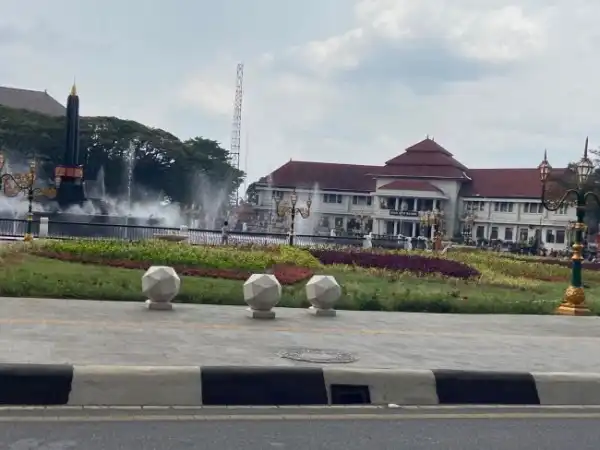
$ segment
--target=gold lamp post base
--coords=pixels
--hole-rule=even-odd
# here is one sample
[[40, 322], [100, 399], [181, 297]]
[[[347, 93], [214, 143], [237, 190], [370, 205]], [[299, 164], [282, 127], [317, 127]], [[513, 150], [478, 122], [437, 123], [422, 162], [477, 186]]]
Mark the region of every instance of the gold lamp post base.
[[562, 303], [554, 312], [559, 315], [580, 316], [587, 316], [592, 315], [591, 311], [584, 305], [574, 305], [566, 303]]
[[565, 292], [563, 301], [555, 311], [556, 314], [574, 316], [587, 316], [592, 314], [591, 312], [585, 303], [585, 293], [582, 287], [569, 286]]

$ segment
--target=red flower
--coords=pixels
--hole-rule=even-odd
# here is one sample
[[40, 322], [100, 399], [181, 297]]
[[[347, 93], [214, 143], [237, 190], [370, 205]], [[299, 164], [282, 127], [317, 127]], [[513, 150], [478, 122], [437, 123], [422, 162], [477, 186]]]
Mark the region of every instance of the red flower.
[[[102, 265], [126, 269], [146, 270], [153, 264], [148, 262], [125, 260], [112, 260], [82, 255], [78, 255], [65, 252], [54, 252], [41, 250], [36, 253], [39, 256], [55, 259], [68, 262], [75, 262], [85, 264], [89, 264]], [[227, 269], [202, 268], [179, 265], [173, 267], [178, 274], [185, 276], [203, 277], [238, 280], [246, 280], [253, 274], [248, 270]], [[302, 267], [287, 265], [275, 265], [271, 271], [282, 285], [291, 285], [307, 279], [311, 277], [313, 273], [310, 269]]]

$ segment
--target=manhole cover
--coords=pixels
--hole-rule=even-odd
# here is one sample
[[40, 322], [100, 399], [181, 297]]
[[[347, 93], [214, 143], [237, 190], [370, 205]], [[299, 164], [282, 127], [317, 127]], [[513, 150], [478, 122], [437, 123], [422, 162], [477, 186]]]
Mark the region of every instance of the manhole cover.
[[352, 354], [335, 350], [302, 348], [298, 348], [296, 349], [288, 349], [280, 352], [278, 356], [288, 359], [298, 361], [316, 363], [351, 363], [356, 361], [359, 359]]

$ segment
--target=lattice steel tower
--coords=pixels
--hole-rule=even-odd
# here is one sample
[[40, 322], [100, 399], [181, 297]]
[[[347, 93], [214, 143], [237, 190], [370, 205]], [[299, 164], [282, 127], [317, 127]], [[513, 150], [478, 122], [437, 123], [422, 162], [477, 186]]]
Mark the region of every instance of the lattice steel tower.
[[[239, 170], [240, 160], [241, 130], [242, 118], [243, 88], [243, 76], [244, 66], [242, 62], [237, 65], [236, 82], [236, 89], [234, 103], [230, 149], [230, 160], [233, 167]], [[239, 193], [239, 188], [235, 195], [235, 204], [238, 205]]]

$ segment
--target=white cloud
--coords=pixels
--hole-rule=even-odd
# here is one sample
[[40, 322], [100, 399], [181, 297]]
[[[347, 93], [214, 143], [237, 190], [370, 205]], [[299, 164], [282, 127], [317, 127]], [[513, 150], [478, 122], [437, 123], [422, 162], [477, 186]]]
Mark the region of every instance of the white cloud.
[[[429, 133], [470, 167], [537, 166], [543, 147], [548, 149], [555, 167], [579, 156], [586, 134], [594, 143], [600, 92], [596, 78], [600, 65], [596, 53], [600, 43], [600, 3], [594, 0], [417, 0], [309, 0], [293, 7], [293, 15], [271, 0], [253, 3], [253, 23], [249, 26], [241, 0], [198, 1], [198, 13], [169, 6], [167, 19], [159, 6], [144, 9], [144, 26], [113, 18], [117, 0], [107, 0], [114, 8], [94, 9], [74, 0], [59, 0], [57, 5], [35, 0], [35, 6], [14, 3], [3, 15], [3, 24], [20, 31], [11, 40], [0, 37], [0, 75], [2, 82], [66, 93], [75, 73], [84, 93], [83, 106], [86, 114], [114, 113], [164, 128], [184, 138], [199, 134], [228, 144], [235, 91], [235, 66], [239, 59], [246, 61], [242, 153], [248, 132], [251, 150], [248, 160], [251, 179], [261, 176], [292, 158], [297, 159], [380, 164]], [[89, 23], [90, 16], [105, 15], [97, 24], [111, 23], [110, 29], [91, 24], [79, 29], [76, 40], [65, 33], [60, 40], [51, 40], [46, 30], [55, 29], [67, 9], [72, 23]], [[91, 41], [113, 45], [110, 51], [89, 51]], [[212, 17], [206, 27], [195, 27], [198, 17]], [[211, 8], [219, 8], [220, 14], [213, 14]]]
[[209, 78], [204, 75], [199, 76], [188, 79], [179, 91], [178, 96], [183, 104], [189, 106], [196, 107], [209, 114], [224, 115], [232, 113], [232, 104], [234, 96], [231, 83], [225, 84], [224, 82]]
[[359, 0], [355, 7], [356, 26], [341, 34], [324, 39], [311, 41], [301, 46], [293, 47], [291, 57], [301, 57], [303, 62], [320, 72], [327, 74], [333, 70], [351, 69], [357, 67], [372, 48], [384, 41], [389, 45], [401, 44], [410, 45], [411, 41], [436, 40], [452, 47], [465, 57], [492, 63], [502, 63], [525, 59], [539, 52], [545, 47], [547, 38], [546, 18], [547, 10], [541, 9], [533, 13], [526, 13], [522, 7], [508, 4], [490, 8], [488, 1], [475, 4], [472, 0], [455, 0], [451, 2], [440, 0]]
[[292, 57], [300, 57], [314, 69], [320, 72], [327, 72], [338, 69], [349, 69], [358, 66], [360, 59], [360, 54], [365, 44], [365, 36], [362, 28], [354, 28], [338, 36], [334, 36], [320, 41], [312, 41], [300, 47], [294, 47], [290, 53]]

